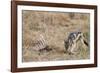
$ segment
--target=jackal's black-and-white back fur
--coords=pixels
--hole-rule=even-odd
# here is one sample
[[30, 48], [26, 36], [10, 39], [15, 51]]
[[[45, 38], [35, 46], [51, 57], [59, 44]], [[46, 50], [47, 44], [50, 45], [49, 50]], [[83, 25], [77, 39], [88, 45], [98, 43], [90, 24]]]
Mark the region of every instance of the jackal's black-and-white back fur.
[[76, 47], [77, 42], [80, 41], [84, 44], [88, 46], [88, 44], [85, 39], [82, 32], [73, 32], [69, 34], [68, 38], [64, 40], [66, 50], [68, 51], [66, 52], [73, 53], [74, 51], [74, 50]]

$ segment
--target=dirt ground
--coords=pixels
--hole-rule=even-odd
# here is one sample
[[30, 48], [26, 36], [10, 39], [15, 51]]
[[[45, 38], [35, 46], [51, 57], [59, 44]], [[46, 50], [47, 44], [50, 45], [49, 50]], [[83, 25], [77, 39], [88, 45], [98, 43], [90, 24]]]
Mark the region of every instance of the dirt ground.
[[[23, 40], [22, 47], [23, 47], [22, 52], [23, 50], [22, 58], [23, 62], [40, 61], [50, 61], [67, 60], [74, 60], [89, 59], [90, 57], [90, 51], [89, 47], [85, 46], [80, 42], [79, 41], [76, 50], [77, 48], [77, 53], [73, 55], [68, 54], [66, 51], [64, 44], [64, 39], [66, 39], [68, 37], [69, 33], [76, 31], [80, 31], [84, 34], [85, 38], [88, 42], [89, 44], [89, 35], [90, 15], [87, 13], [73, 13], [55, 12], [51, 12], [35, 11], [30, 11], [24, 10], [22, 11], [23, 25], [23, 30], [22, 42]], [[34, 47], [34, 43], [33, 43], [40, 34], [42, 34], [44, 36], [47, 43], [49, 49], [52, 49], [47, 51], [44, 50], [41, 52], [33, 48]]]

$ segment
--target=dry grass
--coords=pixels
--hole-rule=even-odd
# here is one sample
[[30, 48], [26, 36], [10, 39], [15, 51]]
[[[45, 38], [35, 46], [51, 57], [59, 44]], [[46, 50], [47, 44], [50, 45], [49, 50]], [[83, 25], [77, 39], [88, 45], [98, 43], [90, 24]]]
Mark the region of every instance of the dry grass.
[[[83, 32], [85, 37], [87, 40], [88, 42], [89, 40], [89, 21], [90, 17], [89, 19], [89, 14], [84, 13], [80, 14], [82, 13], [66, 13], [60, 12], [62, 13], [56, 12], [50, 12], [34, 11], [30, 11], [24, 10], [22, 14], [23, 20], [23, 40], [22, 38], [23, 44], [23, 54], [22, 59], [23, 57], [23, 62], [36, 61], [46, 61], [63, 60], [68, 60], [85, 59], [89, 59], [90, 51], [89, 52], [89, 47], [83, 46], [82, 45], [79, 41], [77, 51], [78, 52], [74, 55], [70, 55], [67, 53], [66, 52], [64, 45], [64, 39], [67, 38], [68, 34], [71, 32], [76, 31], [78, 30]], [[32, 48], [33, 46], [34, 48], [34, 44], [33, 42], [37, 39], [40, 34], [42, 34], [45, 38], [47, 41], [47, 43], [50, 49], [53, 49], [49, 51], [45, 51], [45, 50], [40, 53], [40, 52]]]

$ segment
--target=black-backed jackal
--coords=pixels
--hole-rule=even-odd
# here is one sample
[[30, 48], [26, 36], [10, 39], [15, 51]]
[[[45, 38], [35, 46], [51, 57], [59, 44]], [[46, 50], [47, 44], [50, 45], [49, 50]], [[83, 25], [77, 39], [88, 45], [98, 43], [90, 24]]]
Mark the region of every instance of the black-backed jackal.
[[68, 38], [64, 40], [65, 47], [67, 52], [71, 54], [74, 54], [74, 50], [76, 49], [77, 43], [79, 41], [81, 41], [84, 46], [84, 43], [87, 47], [88, 45], [88, 44], [84, 37], [82, 32], [73, 32], [69, 34]]

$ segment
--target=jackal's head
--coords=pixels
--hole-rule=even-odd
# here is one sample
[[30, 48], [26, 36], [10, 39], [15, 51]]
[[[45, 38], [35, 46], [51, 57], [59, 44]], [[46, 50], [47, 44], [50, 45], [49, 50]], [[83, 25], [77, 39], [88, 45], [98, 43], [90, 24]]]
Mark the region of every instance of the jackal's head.
[[83, 33], [79, 31], [78, 33], [77, 31], [76, 38], [77, 41], [83, 38]]

